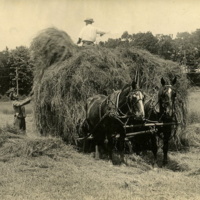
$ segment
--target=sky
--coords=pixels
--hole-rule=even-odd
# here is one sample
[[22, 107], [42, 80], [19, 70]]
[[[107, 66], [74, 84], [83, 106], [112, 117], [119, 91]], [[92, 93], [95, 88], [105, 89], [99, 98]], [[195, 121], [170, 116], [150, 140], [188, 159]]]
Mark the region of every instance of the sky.
[[74, 42], [76, 42], [80, 31], [85, 24], [83, 20], [89, 17], [94, 19], [94, 26], [95, 26], [110, 33], [97, 38], [97, 42], [104, 41], [109, 38], [119, 38], [125, 30], [130, 34], [149, 31], [154, 34], [173, 34], [174, 38], [178, 32], [184, 32], [186, 31], [190, 33], [200, 28], [200, 0], [0, 0], [0, 51], [5, 50], [6, 47], [13, 49], [21, 45], [29, 47], [34, 37], [42, 30], [51, 27], [55, 27], [68, 33]]

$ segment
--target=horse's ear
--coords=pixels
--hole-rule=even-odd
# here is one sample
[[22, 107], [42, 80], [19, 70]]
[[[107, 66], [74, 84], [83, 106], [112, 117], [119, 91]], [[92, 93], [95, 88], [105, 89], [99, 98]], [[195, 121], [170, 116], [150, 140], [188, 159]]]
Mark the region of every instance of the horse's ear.
[[177, 79], [176, 75], [172, 82], [172, 86], [173, 85], [176, 83]]
[[162, 76], [161, 81], [162, 86], [164, 86], [166, 82], [165, 81], [163, 77]]
[[138, 87], [136, 82], [134, 80], [131, 85], [133, 90], [137, 89], [137, 87]]

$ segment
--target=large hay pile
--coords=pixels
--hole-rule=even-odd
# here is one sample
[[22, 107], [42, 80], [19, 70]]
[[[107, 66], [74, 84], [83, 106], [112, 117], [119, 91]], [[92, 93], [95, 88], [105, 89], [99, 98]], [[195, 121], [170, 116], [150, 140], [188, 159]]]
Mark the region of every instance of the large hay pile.
[[42, 31], [38, 36], [34, 38], [31, 44], [31, 56], [35, 63], [34, 78], [34, 83], [38, 83], [43, 76], [44, 70], [55, 63], [61, 62], [71, 57], [76, 49], [75, 45], [68, 34], [63, 31], [59, 31], [54, 28], [49, 28], [47, 29]]
[[75, 46], [67, 34], [62, 31], [52, 28], [44, 31], [33, 40], [31, 47], [32, 53], [36, 63], [35, 74], [34, 91], [35, 103], [34, 110], [36, 126], [43, 135], [58, 135], [62, 137], [69, 143], [74, 143], [76, 136], [76, 128], [77, 120], [85, 117], [84, 109], [85, 103], [87, 98], [95, 94], [102, 93], [111, 93], [113, 89], [120, 89], [126, 84], [130, 82], [138, 74], [141, 88], [144, 88], [147, 92], [151, 92], [152, 88], [156, 86], [160, 86], [160, 79], [163, 75], [167, 80], [171, 80], [176, 74], [178, 77], [178, 82], [177, 87], [181, 95], [177, 97], [185, 102], [187, 95], [186, 89], [188, 84], [185, 74], [182, 74], [178, 65], [172, 62], [163, 60], [156, 57], [145, 51], [132, 48], [131, 49], [121, 48], [112, 50], [105, 48], [98, 47], [84, 48]]

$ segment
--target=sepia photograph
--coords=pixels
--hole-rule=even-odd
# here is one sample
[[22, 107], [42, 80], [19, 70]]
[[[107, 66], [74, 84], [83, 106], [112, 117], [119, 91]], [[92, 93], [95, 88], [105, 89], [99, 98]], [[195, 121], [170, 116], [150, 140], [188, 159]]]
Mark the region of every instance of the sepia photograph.
[[0, 0], [0, 189], [0, 200], [200, 200], [200, 62], [200, 1], [196, 0], [39, 0]]

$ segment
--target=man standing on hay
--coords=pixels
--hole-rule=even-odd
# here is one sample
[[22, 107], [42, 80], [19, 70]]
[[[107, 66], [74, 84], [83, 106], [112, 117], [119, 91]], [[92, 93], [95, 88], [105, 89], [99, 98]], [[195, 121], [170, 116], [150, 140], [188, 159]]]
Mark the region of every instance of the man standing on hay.
[[107, 33], [106, 32], [99, 29], [93, 26], [92, 27], [92, 23], [95, 21], [91, 18], [88, 18], [84, 20], [86, 24], [86, 25], [81, 31], [79, 35], [79, 38], [77, 44], [80, 44], [82, 41], [83, 45], [81, 46], [93, 46], [95, 41], [96, 41], [97, 34], [100, 34], [98, 35], [102, 36]]
[[19, 101], [18, 96], [16, 92], [16, 89], [14, 88], [11, 90], [10, 90], [8, 94], [9, 94], [10, 99], [12, 102], [13, 107], [14, 111], [14, 127], [19, 130], [23, 132], [25, 135], [26, 129], [26, 124], [25, 117], [26, 119], [25, 106], [26, 104], [30, 103], [31, 99], [31, 97], [29, 97], [22, 101]]

